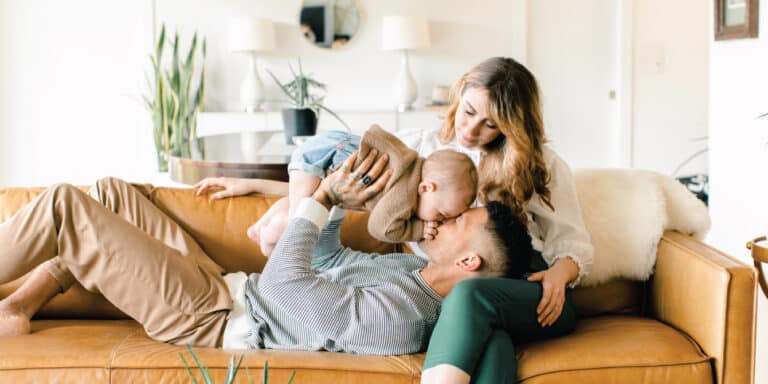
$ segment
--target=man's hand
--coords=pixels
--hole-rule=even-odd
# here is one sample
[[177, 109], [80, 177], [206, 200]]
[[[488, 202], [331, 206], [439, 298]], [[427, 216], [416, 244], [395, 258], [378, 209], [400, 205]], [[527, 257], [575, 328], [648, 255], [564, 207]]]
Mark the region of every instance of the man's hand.
[[438, 232], [438, 228], [440, 224], [440, 222], [436, 221], [425, 221], [424, 224], [424, 231], [423, 238], [429, 240], [433, 240], [436, 236]]
[[344, 162], [340, 168], [329, 175], [324, 179], [314, 194], [314, 198], [328, 209], [335, 205], [348, 209], [362, 209], [365, 202], [383, 190], [392, 173], [392, 169], [384, 170], [389, 158], [386, 153], [377, 159], [378, 151], [373, 148], [356, 169], [352, 169], [359, 153], [355, 152]]

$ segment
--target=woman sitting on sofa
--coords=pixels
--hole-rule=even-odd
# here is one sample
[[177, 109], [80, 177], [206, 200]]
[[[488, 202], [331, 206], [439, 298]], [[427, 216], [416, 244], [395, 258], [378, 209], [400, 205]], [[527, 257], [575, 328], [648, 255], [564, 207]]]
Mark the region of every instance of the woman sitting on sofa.
[[[516, 382], [516, 363], [507, 359], [515, 354], [515, 344], [565, 335], [575, 328], [576, 317], [570, 291], [588, 271], [592, 261], [593, 248], [583, 222], [570, 169], [562, 159], [545, 145], [545, 138], [537, 83], [533, 75], [522, 65], [510, 58], [495, 57], [484, 61], [463, 74], [453, 86], [452, 103], [442, 129], [402, 132], [399, 137], [424, 157], [436, 150], [448, 148], [467, 153], [478, 166], [480, 177], [479, 201], [501, 200], [513, 208], [518, 216], [527, 223], [535, 251], [527, 281], [501, 278], [481, 278], [464, 281], [456, 285], [443, 302], [440, 316], [431, 338], [424, 365], [421, 383], [499, 383]], [[213, 197], [218, 198], [255, 192], [278, 194], [287, 194], [287, 184], [265, 180], [244, 180], [218, 178], [203, 180], [198, 189], [221, 188]]]

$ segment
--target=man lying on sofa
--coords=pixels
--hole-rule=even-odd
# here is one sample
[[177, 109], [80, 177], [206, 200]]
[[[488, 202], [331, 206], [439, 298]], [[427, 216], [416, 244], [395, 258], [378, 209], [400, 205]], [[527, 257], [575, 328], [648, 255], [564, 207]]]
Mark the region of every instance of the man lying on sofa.
[[526, 256], [531, 243], [524, 226], [515, 221], [508, 207], [495, 203], [468, 210], [457, 219], [443, 224], [435, 238], [420, 245], [430, 258], [429, 262], [411, 254], [368, 254], [341, 247], [339, 229], [344, 211], [336, 206], [356, 209], [382, 189], [390, 176], [384, 155], [376, 160], [372, 152], [356, 170], [376, 181], [366, 186], [351, 176], [355, 155], [323, 182], [313, 197], [303, 200], [261, 274], [223, 274], [221, 268], [208, 258], [190, 236], [146, 198], [139, 190], [120, 180], [111, 178], [100, 180], [92, 191], [94, 199], [73, 186], [62, 184], [51, 187], [0, 226], [0, 283], [5, 283], [35, 269], [18, 290], [0, 302], [0, 336], [30, 333], [30, 318], [43, 304], [78, 281], [88, 290], [98, 292], [125, 313], [140, 323], [151, 338], [168, 343], [212, 347], [323, 350], [371, 354], [405, 354], [425, 349], [429, 333], [439, 313], [440, 301], [458, 281], [472, 277], [517, 274], [527, 266], [527, 260], [506, 257], [512, 250]]

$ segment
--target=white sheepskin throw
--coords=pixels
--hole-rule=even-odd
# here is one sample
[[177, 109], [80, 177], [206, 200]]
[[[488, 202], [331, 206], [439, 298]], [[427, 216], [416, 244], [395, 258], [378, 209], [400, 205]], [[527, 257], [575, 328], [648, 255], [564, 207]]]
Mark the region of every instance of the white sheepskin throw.
[[665, 230], [676, 230], [703, 239], [710, 227], [710, 220], [707, 207], [674, 178], [650, 171], [611, 169], [585, 169], [574, 171], [574, 178], [585, 224], [594, 245], [594, 263], [590, 273], [582, 280], [581, 285], [593, 286], [617, 277], [639, 280], [647, 280], [653, 272], [659, 240]]

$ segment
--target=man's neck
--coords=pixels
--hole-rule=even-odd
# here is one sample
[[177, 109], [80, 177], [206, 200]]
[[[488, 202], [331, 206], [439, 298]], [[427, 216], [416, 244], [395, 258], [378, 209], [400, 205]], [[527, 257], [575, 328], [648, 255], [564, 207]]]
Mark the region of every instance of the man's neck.
[[445, 270], [430, 262], [425, 268], [419, 271], [420, 275], [424, 280], [436, 293], [442, 297], [446, 297], [455, 284], [462, 280], [464, 277], [458, 275]]

